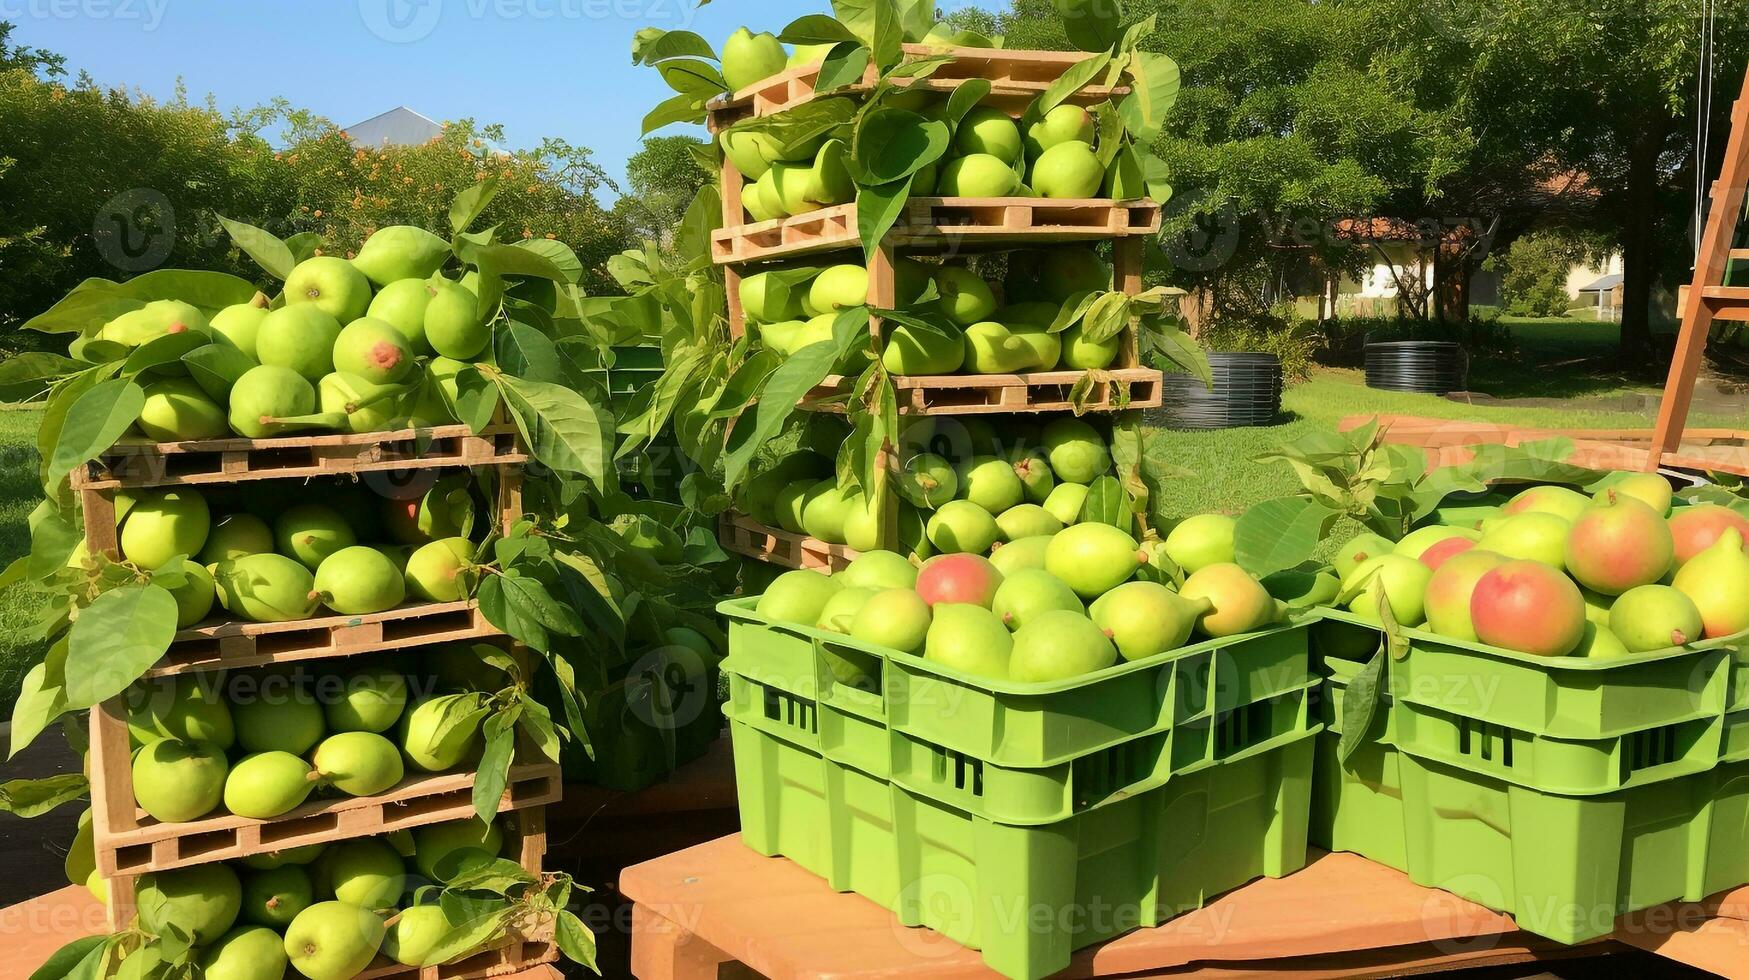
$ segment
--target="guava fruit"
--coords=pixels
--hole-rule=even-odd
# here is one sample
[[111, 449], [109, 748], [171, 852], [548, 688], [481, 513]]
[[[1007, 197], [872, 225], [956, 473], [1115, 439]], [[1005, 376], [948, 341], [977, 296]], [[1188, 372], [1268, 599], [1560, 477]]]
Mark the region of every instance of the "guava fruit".
[[210, 565], [254, 554], [272, 551], [274, 547], [273, 532], [262, 519], [250, 513], [238, 513], [224, 516], [212, 524], [209, 535], [198, 556], [199, 563]]
[[1478, 640], [1471, 617], [1471, 600], [1477, 584], [1485, 574], [1510, 560], [1503, 556], [1477, 549], [1473, 549], [1448, 559], [1433, 571], [1425, 589], [1424, 604], [1427, 627], [1434, 632], [1456, 639], [1471, 642]]
[[930, 331], [919, 329], [906, 324], [892, 324], [884, 341], [882, 356], [883, 366], [892, 374], [906, 376], [919, 376], [951, 374], [962, 368], [965, 357], [965, 343], [963, 333], [956, 330]]
[[383, 954], [398, 963], [408, 966], [421, 966], [426, 958], [449, 933], [453, 927], [440, 905], [428, 904], [404, 909], [387, 929], [381, 949]]
[[306, 869], [298, 865], [286, 865], [272, 869], [247, 872], [241, 875], [241, 905], [239, 917], [241, 921], [278, 929], [287, 927], [298, 913], [314, 901], [313, 885]]
[[898, 481], [899, 493], [914, 505], [931, 509], [939, 507], [958, 496], [960, 489], [959, 477], [951, 463], [940, 456], [930, 453], [918, 453], [905, 461], [900, 470]]
[[1570, 524], [1591, 506], [1590, 498], [1567, 487], [1549, 485], [1531, 487], [1514, 496], [1503, 508], [1503, 514], [1508, 517], [1529, 513], [1545, 513], [1561, 517]]
[[1668, 520], [1675, 545], [1675, 566], [1679, 569], [1695, 556], [1718, 541], [1726, 529], [1734, 528], [1749, 541], [1749, 518], [1723, 506], [1712, 504], [1704, 504], [1677, 508]]
[[309, 980], [349, 980], [364, 970], [375, 957], [382, 944], [386, 930], [383, 919], [372, 911], [339, 901], [327, 901], [314, 904], [299, 913], [285, 932], [284, 949], [292, 967]]
[[257, 338], [257, 352], [260, 365], [287, 368], [313, 383], [334, 369], [333, 347], [342, 330], [341, 324], [330, 314], [312, 303], [287, 306], [269, 313], [262, 323]]
[[1591, 659], [1606, 659], [1627, 656], [1630, 652], [1618, 637], [1604, 624], [1588, 621], [1584, 625], [1584, 635], [1571, 655]]
[[125, 693], [130, 740], [141, 745], [167, 738], [189, 743], [205, 743], [221, 750], [231, 748], [235, 739], [234, 718], [216, 679], [199, 674], [181, 674], [139, 681]]
[[1381, 599], [1389, 603], [1393, 620], [1400, 627], [1413, 627], [1422, 624], [1426, 617], [1425, 605], [1427, 588], [1433, 571], [1417, 559], [1394, 553], [1371, 558], [1357, 566], [1343, 581], [1343, 591], [1359, 590], [1346, 606], [1349, 610], [1364, 619], [1382, 623], [1380, 608]]
[[1198, 619], [1198, 629], [1205, 635], [1216, 638], [1256, 631], [1280, 619], [1286, 610], [1256, 579], [1237, 564], [1223, 563], [1208, 566], [1189, 576], [1179, 591], [1180, 596], [1191, 601], [1206, 600], [1211, 608]]
[[1021, 158], [1023, 145], [1019, 127], [1006, 113], [989, 106], [974, 106], [962, 119], [955, 134], [955, 147], [960, 155], [989, 154], [1011, 165]]
[[1430, 568], [1436, 570], [1451, 558], [1458, 554], [1475, 549], [1477, 541], [1468, 537], [1449, 537], [1440, 540], [1421, 551], [1419, 560]]
[[1348, 540], [1337, 552], [1331, 563], [1339, 577], [1346, 578], [1359, 564], [1378, 556], [1393, 553], [1395, 549], [1395, 542], [1371, 532], [1365, 532]]
[[1393, 549], [1393, 553], [1419, 561], [1428, 549], [1447, 540], [1460, 539], [1473, 543], [1479, 540], [1482, 535], [1476, 529], [1431, 525], [1412, 530], [1396, 543]]
[[384, 733], [398, 721], [408, 702], [408, 686], [405, 676], [390, 667], [379, 666], [363, 668], [345, 678], [344, 688], [326, 700], [323, 706], [324, 718], [329, 729], [336, 732], [364, 731]]
[[981, 507], [994, 516], [1022, 503], [1025, 498], [1025, 488], [1011, 463], [1004, 459], [993, 456], [974, 456], [962, 463], [956, 470], [959, 497]]
[[136, 803], [154, 819], [163, 823], [180, 823], [199, 819], [214, 810], [222, 800], [224, 782], [228, 767], [223, 751], [212, 744], [165, 739], [146, 744], [135, 754], [132, 769]]
[[956, 325], [964, 327], [990, 319], [997, 309], [997, 300], [989, 285], [983, 278], [966, 267], [954, 265], [941, 265], [934, 270], [933, 278], [939, 297], [935, 302], [936, 309]]
[[387, 287], [396, 282], [414, 279], [422, 280], [434, 276], [453, 252], [450, 242], [422, 228], [405, 225], [393, 225], [380, 228], [368, 237], [352, 260], [352, 264], [378, 287]]
[[374, 385], [393, 384], [405, 379], [416, 366], [415, 355], [408, 341], [396, 327], [383, 321], [362, 317], [344, 327], [334, 342], [332, 358], [335, 371], [356, 376]]
[[503, 652], [489, 644], [451, 643], [428, 649], [423, 657], [423, 666], [435, 680], [439, 690], [496, 692], [507, 686], [510, 680], [501, 669], [483, 659], [481, 653], [495, 654]]
[[932, 619], [930, 606], [911, 588], [890, 588], [875, 593], [866, 600], [851, 621], [849, 631], [852, 637], [871, 643], [909, 653], [917, 653], [922, 651]]
[[311, 381], [290, 368], [262, 365], [245, 372], [231, 388], [228, 419], [231, 430], [246, 438], [265, 439], [284, 434], [298, 427], [280, 420], [307, 417], [316, 409], [317, 395]]
[[333, 611], [345, 615], [363, 615], [385, 611], [400, 605], [405, 598], [405, 585], [402, 574], [393, 561], [375, 547], [353, 546], [340, 549], [322, 560], [314, 576], [314, 590], [320, 594], [320, 601]]
[[1702, 639], [1705, 628], [1700, 610], [1689, 596], [1676, 588], [1660, 585], [1644, 585], [1630, 590], [1617, 598], [1611, 608], [1609, 626], [1630, 652], [1636, 653], [1688, 645]]
[[1086, 523], [1070, 526], [1052, 537], [1046, 553], [1046, 569], [1069, 585], [1083, 599], [1091, 600], [1127, 581], [1135, 574], [1140, 565], [1139, 546], [1134, 538], [1119, 528], [1101, 523]]
[[1594, 505], [1573, 522], [1565, 543], [1564, 564], [1570, 575], [1588, 589], [1606, 595], [1618, 595], [1640, 585], [1651, 584], [1664, 578], [1674, 564], [1674, 540], [1666, 520], [1644, 502], [1612, 489], [1603, 491]]
[[756, 612], [761, 616], [774, 621], [798, 624], [811, 624], [817, 621], [826, 603], [843, 584], [836, 579], [812, 570], [796, 570], [784, 573], [771, 583], [756, 605]]
[[401, 754], [393, 742], [378, 733], [366, 731], [346, 731], [328, 736], [317, 745], [312, 756], [313, 765], [322, 780], [341, 792], [351, 796], [370, 796], [385, 792], [400, 783], [405, 774]]
[[107, 322], [98, 335], [101, 339], [131, 348], [141, 346], [160, 337], [191, 331], [209, 333], [209, 323], [198, 309], [188, 303], [167, 299], [149, 302], [140, 308], [121, 315]]
[[1112, 267], [1090, 246], [1061, 247], [1038, 253], [1042, 267], [1040, 277], [1045, 297], [1059, 304], [1065, 304], [1081, 293], [1111, 290], [1114, 280]]
[[1085, 609], [1080, 599], [1067, 584], [1047, 571], [1039, 569], [1024, 569], [1004, 577], [992, 600], [991, 610], [1010, 630], [1019, 630], [1042, 614], [1051, 611], [1066, 611], [1084, 615]]
[[440, 278], [429, 282], [433, 291], [426, 309], [423, 326], [426, 343], [439, 355], [463, 361], [471, 361], [486, 349], [490, 338], [490, 326], [479, 316], [477, 295], [464, 284]]
[[786, 284], [780, 280], [780, 274], [775, 272], [762, 272], [742, 278], [739, 288], [739, 297], [746, 315], [761, 323], [767, 324], [800, 319], [802, 314], [801, 305], [801, 289]]
[[1564, 571], [1568, 536], [1572, 527], [1568, 520], [1548, 511], [1523, 511], [1486, 528], [1476, 548], [1497, 553], [1512, 559], [1538, 561]]
[[809, 478], [788, 485], [778, 492], [775, 499], [773, 509], [778, 526], [791, 533], [804, 533], [802, 518], [807, 504], [822, 486], [823, 482], [817, 479]]
[[232, 814], [253, 819], [270, 819], [281, 815], [302, 804], [315, 786], [310, 765], [301, 758], [288, 752], [272, 751], [245, 755], [232, 766], [226, 778], [223, 794], [225, 806]]
[[1749, 555], [1745, 555], [1743, 534], [1734, 528], [1727, 528], [1713, 545], [1692, 558], [1675, 574], [1672, 585], [1691, 599], [1701, 614], [1705, 638], [1710, 639], [1730, 636], [1749, 629]]
[[861, 305], [867, 303], [868, 283], [868, 273], [862, 265], [841, 264], [829, 267], [821, 272], [815, 279], [809, 290], [809, 297], [814, 307], [823, 314]]
[[768, 33], [754, 33], [743, 27], [738, 29], [724, 42], [721, 61], [723, 78], [731, 93], [737, 93], [785, 69], [788, 55], [775, 35]]
[[965, 500], [954, 500], [944, 504], [933, 513], [927, 521], [926, 534], [931, 544], [943, 554], [963, 553], [980, 554], [987, 552], [1000, 537], [1000, 529], [990, 511], [975, 503]]
[[319, 412], [341, 420], [341, 429], [355, 433], [383, 432], [402, 427], [406, 420], [405, 405], [410, 393], [405, 386], [373, 383], [360, 376], [337, 371], [325, 376], [317, 385]]
[[497, 823], [482, 823], [477, 817], [421, 827], [414, 831], [414, 862], [419, 872], [434, 882], [444, 881], [497, 857], [505, 846], [503, 832]]
[[343, 258], [331, 256], [317, 256], [303, 261], [293, 268], [286, 278], [284, 292], [285, 308], [307, 305], [316, 307], [343, 326], [364, 315], [371, 298], [371, 284], [364, 273]]
[[478, 574], [473, 563], [475, 545], [463, 537], [450, 537], [431, 542], [422, 546], [409, 558], [404, 576], [407, 592], [414, 597], [429, 602], [455, 602], [471, 596]]
[[441, 772], [450, 770], [461, 764], [477, 747], [485, 712], [479, 708], [480, 696], [473, 694], [448, 694], [431, 698], [411, 707], [402, 717], [400, 727], [403, 753], [414, 767], [427, 772]]
[[425, 336], [424, 321], [428, 306], [437, 289], [425, 276], [415, 278], [406, 278], [387, 283], [374, 297], [367, 311], [366, 318], [391, 325], [416, 354], [430, 354], [430, 348]]
[[1085, 199], [1097, 197], [1104, 182], [1105, 168], [1091, 146], [1077, 141], [1067, 141], [1047, 149], [1033, 162], [1029, 184], [1041, 197], [1060, 199]]
[[[773, 220], [783, 216], [780, 199], [778, 199], [774, 183], [773, 163], [766, 162], [759, 177], [744, 185], [742, 196], [742, 204], [749, 217], [756, 223]], [[770, 196], [770, 203], [766, 202], [768, 192]]]
[[1539, 656], [1564, 656], [1574, 651], [1583, 637], [1586, 623], [1585, 605], [1577, 586], [1557, 569], [1536, 561], [1513, 560], [1489, 570], [1477, 582], [1470, 599], [1470, 617], [1477, 638], [1481, 643]]
[[1016, 681], [1044, 683], [1078, 677], [1112, 666], [1118, 659], [1118, 650], [1103, 630], [1079, 611], [1052, 610], [1040, 613], [1016, 632], [1010, 657], [1009, 678]]
[[936, 193], [943, 197], [992, 198], [1011, 196], [1019, 185], [1018, 177], [1010, 164], [993, 155], [979, 153], [958, 157], [941, 168], [937, 181]]
[[257, 358], [256, 343], [260, 327], [269, 311], [265, 306], [259, 306], [253, 303], [243, 303], [225, 307], [212, 317], [209, 326], [215, 341], [236, 348], [253, 360]]
[[1015, 639], [996, 615], [984, 606], [962, 603], [945, 602], [933, 605], [931, 622], [926, 633], [923, 657], [945, 667], [968, 674], [995, 679], [1005, 679], [1009, 676], [1010, 660]]
[[1083, 107], [1065, 104], [1055, 107], [1027, 128], [1025, 143], [1028, 159], [1036, 159], [1046, 150], [1065, 142], [1074, 141], [1092, 145], [1096, 134], [1096, 124], [1091, 114]]
[[295, 506], [281, 513], [274, 523], [276, 545], [279, 552], [298, 561], [314, 572], [328, 556], [356, 545], [356, 537], [346, 519], [332, 508], [322, 504], [309, 503]]
[[288, 964], [280, 933], [258, 925], [235, 928], [202, 952], [199, 958], [203, 980], [281, 980]]
[[1055, 487], [1055, 479], [1048, 462], [1040, 452], [1028, 450], [1013, 454], [1012, 469], [1022, 484], [1025, 502], [1044, 506]]
[[881, 550], [871, 550], [863, 552], [844, 569], [835, 576], [844, 587], [855, 587], [877, 589], [912, 588], [915, 584], [918, 570], [910, 561], [897, 553]]
[[1199, 618], [1213, 610], [1208, 599], [1195, 600], [1182, 597], [1165, 586], [1154, 582], [1128, 582], [1100, 597], [1090, 611], [1093, 622], [1111, 638], [1119, 654], [1127, 661], [1141, 660], [1184, 646], [1189, 640]]
[[1064, 524], [1039, 504], [1023, 503], [1010, 508], [997, 516], [996, 521], [1004, 541], [1011, 542], [1027, 538], [1053, 535], [1064, 529]]
[[1103, 439], [1090, 424], [1070, 416], [1050, 422], [1044, 429], [1043, 437], [1048, 459], [1058, 480], [1065, 483], [1088, 484], [1111, 469], [1111, 457]]
[[1063, 369], [1086, 370], [1107, 370], [1117, 358], [1122, 340], [1121, 334], [1099, 341], [1092, 341], [1087, 338], [1081, 325], [1077, 324], [1059, 334], [1062, 351], [1058, 366]]
[[390, 845], [379, 839], [359, 839], [332, 845], [324, 859], [331, 891], [335, 899], [352, 905], [374, 910], [392, 908], [405, 890], [406, 868], [401, 855]]
[[989, 608], [1004, 577], [990, 561], [976, 554], [952, 553], [938, 556], [925, 562], [919, 570], [915, 590], [931, 608], [943, 604], [970, 604]]
[[311, 594], [314, 589], [313, 574], [296, 560], [277, 554], [265, 552], [218, 564], [213, 570], [218, 599], [224, 608], [234, 614], [255, 622], [285, 622], [308, 618], [314, 614], [319, 603]]
[[237, 864], [244, 868], [255, 870], [272, 870], [283, 867], [294, 866], [307, 866], [318, 859], [325, 850], [326, 844], [319, 843], [251, 855], [238, 859]]
[[203, 496], [191, 488], [141, 494], [122, 525], [119, 542], [123, 558], [144, 569], [159, 569], [176, 557], [199, 554], [206, 541], [211, 527], [209, 508]]
[[1025, 569], [1044, 569], [1046, 556], [1051, 538], [1047, 536], [1036, 536], [1020, 539], [999, 545], [990, 555], [990, 562], [1005, 578]]
[[1632, 498], [1644, 503], [1661, 517], [1668, 517], [1673, 503], [1673, 492], [1670, 482], [1662, 475], [1655, 473], [1631, 472], [1618, 472], [1605, 479], [1593, 488], [1593, 500], [1600, 500], [1611, 492]]
[[971, 324], [964, 330], [964, 370], [974, 374], [1013, 374], [1031, 370], [1035, 365], [1036, 350], [1006, 326], [993, 320]]
[[1226, 515], [1210, 513], [1191, 516], [1175, 525], [1165, 538], [1164, 547], [1167, 555], [1188, 575], [1214, 564], [1230, 563], [1235, 560], [1235, 546], [1236, 520]]
[[70, 884], [85, 885], [96, 872], [94, 841], [94, 826], [92, 810], [88, 806], [78, 817], [76, 834], [63, 861], [63, 870]]
[[1011, 324], [1009, 327], [1011, 336], [1031, 351], [1031, 358], [1025, 370], [1034, 371], [1045, 371], [1055, 368], [1061, 357], [1062, 346], [1060, 335], [1051, 333], [1046, 328], [1025, 324]]
[[145, 399], [136, 424], [147, 437], [158, 442], [174, 442], [213, 438], [228, 434], [229, 429], [224, 410], [210, 398], [200, 386], [185, 378], [169, 378], [144, 386]]
[[193, 946], [209, 946], [232, 929], [240, 912], [242, 892], [238, 875], [227, 865], [220, 862], [142, 875], [137, 881], [136, 899], [141, 925], [149, 932], [163, 936], [166, 924], [172, 924], [192, 938]]
[[1042, 506], [1066, 525], [1071, 525], [1078, 522], [1089, 490], [1087, 484], [1071, 482], [1059, 482], [1052, 489]]
[[843, 586], [828, 599], [817, 620], [813, 625], [820, 629], [840, 633], [848, 633], [852, 623], [864, 604], [876, 594], [876, 590], [862, 587]]
[[845, 543], [844, 525], [851, 509], [852, 493], [838, 486], [832, 477], [822, 481], [809, 496], [802, 511], [802, 527], [808, 535], [822, 541], [837, 544]]
[[396, 541], [407, 544], [424, 544], [440, 538], [465, 537], [471, 533], [475, 516], [475, 507], [470, 491], [472, 477], [464, 472], [443, 476], [423, 496], [406, 499], [384, 499], [382, 513], [388, 532]]
[[270, 691], [265, 689], [257, 696], [246, 699], [232, 697], [231, 710], [238, 744], [245, 752], [254, 753], [278, 751], [300, 756], [318, 743], [325, 731], [322, 708], [309, 693], [288, 685]]
[[192, 560], [183, 559], [184, 584], [168, 590], [178, 605], [178, 629], [184, 629], [192, 626], [207, 618], [216, 599], [215, 586], [212, 576], [205, 567]]

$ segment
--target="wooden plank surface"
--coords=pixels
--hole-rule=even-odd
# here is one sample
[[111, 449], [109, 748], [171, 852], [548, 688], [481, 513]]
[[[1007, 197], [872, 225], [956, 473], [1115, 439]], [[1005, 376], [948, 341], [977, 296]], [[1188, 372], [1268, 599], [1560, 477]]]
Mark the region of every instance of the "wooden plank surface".
[[724, 513], [719, 520], [719, 542], [727, 551], [790, 569], [816, 569], [831, 572], [840, 571], [859, 556], [858, 552], [844, 545], [831, 544], [808, 536], [762, 525], [750, 517], [731, 510]]

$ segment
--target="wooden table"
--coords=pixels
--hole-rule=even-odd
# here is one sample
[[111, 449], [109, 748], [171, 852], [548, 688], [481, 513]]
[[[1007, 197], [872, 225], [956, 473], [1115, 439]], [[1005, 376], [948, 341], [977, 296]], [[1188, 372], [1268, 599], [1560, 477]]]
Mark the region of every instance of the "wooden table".
[[[1393, 975], [1612, 954], [1626, 948], [1609, 940], [1572, 948], [1520, 931], [1511, 919], [1445, 893], [1413, 885], [1405, 875], [1350, 854], [1317, 854], [1305, 870], [1285, 879], [1256, 881], [1160, 927], [1135, 932], [1078, 953], [1063, 978], [1250, 977], [1290, 973], [1298, 979]], [[621, 875], [620, 890], [634, 902], [632, 968], [639, 980], [713, 980], [721, 976], [930, 980], [993, 977], [978, 954], [923, 929], [902, 928], [888, 911], [855, 894], [841, 894], [786, 859], [760, 857], [733, 834], [629, 868]], [[1730, 977], [1749, 977], [1749, 923], [1716, 917], [1749, 910], [1749, 888], [1704, 907], [1668, 907], [1625, 919], [1619, 940]]]

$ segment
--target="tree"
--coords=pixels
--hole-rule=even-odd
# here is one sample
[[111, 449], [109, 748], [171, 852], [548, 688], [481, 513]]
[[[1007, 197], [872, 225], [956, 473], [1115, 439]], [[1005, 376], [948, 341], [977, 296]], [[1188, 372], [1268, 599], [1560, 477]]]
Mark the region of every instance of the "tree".
[[677, 135], [646, 138], [639, 151], [628, 160], [626, 170], [630, 193], [622, 197], [617, 207], [639, 237], [669, 245], [673, 229], [684, 215], [700, 187], [714, 179], [714, 175], [702, 166], [699, 160], [708, 152], [709, 144], [689, 136]]
[[20, 45], [16, 46], [10, 43], [10, 37], [16, 26], [10, 22], [0, 21], [0, 72], [23, 71], [50, 77], [65, 75], [65, 56], [43, 50]]

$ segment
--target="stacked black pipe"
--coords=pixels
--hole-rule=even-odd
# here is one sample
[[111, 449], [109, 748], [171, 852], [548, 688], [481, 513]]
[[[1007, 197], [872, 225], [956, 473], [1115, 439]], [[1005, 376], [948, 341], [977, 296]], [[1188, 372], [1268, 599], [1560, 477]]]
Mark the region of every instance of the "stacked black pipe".
[[1206, 430], [1274, 424], [1280, 414], [1283, 379], [1282, 365], [1274, 355], [1255, 353], [1213, 353], [1208, 354], [1214, 387], [1206, 388], [1200, 379], [1187, 375], [1169, 373], [1165, 375], [1161, 409], [1153, 410], [1152, 423], [1166, 428], [1182, 430]]
[[1469, 357], [1461, 344], [1448, 341], [1393, 341], [1367, 343], [1365, 350], [1365, 374], [1367, 387], [1376, 389], [1441, 395], [1466, 389]]

